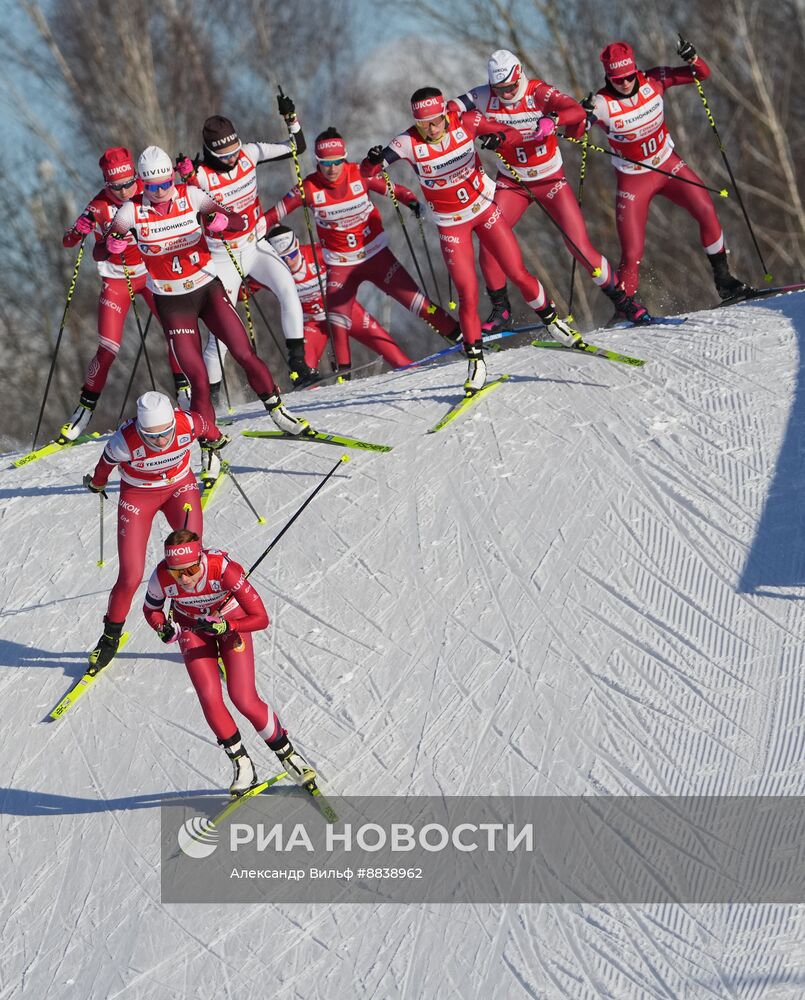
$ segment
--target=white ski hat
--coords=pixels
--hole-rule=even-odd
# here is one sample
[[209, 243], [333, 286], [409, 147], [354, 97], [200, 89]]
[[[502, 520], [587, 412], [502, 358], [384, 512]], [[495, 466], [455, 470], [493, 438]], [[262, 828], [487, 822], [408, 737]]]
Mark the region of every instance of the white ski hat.
[[299, 249], [299, 245], [298, 240], [294, 231], [285, 226], [280, 225], [273, 228], [267, 235], [266, 239], [276, 252], [281, 256]]
[[506, 101], [517, 100], [521, 97], [525, 82], [521, 63], [513, 53], [508, 50], [497, 50], [490, 57], [488, 61], [488, 80], [491, 87], [498, 87], [510, 85], [518, 85], [514, 97], [508, 97]]
[[165, 151], [156, 146], [148, 146], [141, 154], [138, 161], [138, 172], [143, 182], [168, 179], [173, 179], [174, 169], [171, 159]]
[[173, 405], [168, 397], [162, 393], [155, 391], [148, 391], [137, 399], [137, 416], [136, 421], [138, 430], [150, 432], [155, 428], [163, 427], [167, 424], [175, 424], [175, 415]]

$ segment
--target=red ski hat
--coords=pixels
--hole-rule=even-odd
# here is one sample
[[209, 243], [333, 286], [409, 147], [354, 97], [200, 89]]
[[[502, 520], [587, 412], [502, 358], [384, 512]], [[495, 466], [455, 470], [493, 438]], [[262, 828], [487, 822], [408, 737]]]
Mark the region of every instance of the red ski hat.
[[434, 120], [446, 114], [446, 106], [444, 96], [440, 93], [437, 95], [422, 97], [417, 100], [412, 100], [411, 105], [413, 116], [416, 122], [426, 122]]
[[610, 79], [617, 79], [635, 75], [638, 70], [635, 62], [633, 48], [626, 42], [615, 42], [610, 44], [601, 52], [600, 57], [603, 64], [606, 76]]
[[165, 544], [165, 561], [169, 569], [175, 569], [194, 565], [199, 563], [202, 552], [201, 541], [197, 539], [173, 544]]
[[122, 177], [131, 176], [136, 176], [136, 169], [131, 152], [126, 147], [114, 147], [106, 150], [98, 161], [106, 182], [113, 182]]
[[326, 162], [332, 160], [347, 159], [346, 146], [343, 138], [332, 136], [318, 139], [315, 144], [315, 154], [317, 160]]

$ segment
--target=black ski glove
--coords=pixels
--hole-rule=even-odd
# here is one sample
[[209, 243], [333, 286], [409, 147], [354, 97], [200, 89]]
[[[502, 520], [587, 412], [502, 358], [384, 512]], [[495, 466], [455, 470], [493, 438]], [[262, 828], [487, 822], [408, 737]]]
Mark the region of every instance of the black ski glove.
[[175, 622], [169, 620], [155, 630], [163, 643], [170, 644], [178, 640], [181, 634], [181, 627]]
[[586, 114], [587, 118], [587, 128], [591, 127], [597, 119], [595, 112], [595, 102], [593, 93], [591, 91], [580, 103]]
[[697, 51], [695, 47], [680, 34], [678, 36], [677, 54], [684, 60], [689, 63], [693, 62], [697, 57]]
[[480, 136], [479, 142], [482, 149], [492, 151], [497, 150], [500, 145], [505, 142], [506, 138], [505, 133], [501, 132], [497, 132]]
[[409, 202], [407, 206], [412, 212], [416, 218], [420, 218], [422, 213], [422, 208], [421, 204], [418, 200], [414, 200]]
[[202, 616], [197, 621], [196, 631], [200, 632], [207, 635], [218, 637], [224, 636], [230, 629], [229, 622], [224, 619], [218, 619]]
[[384, 147], [380, 145], [377, 145], [370, 148], [367, 154], [367, 158], [370, 163], [374, 165], [384, 164]]
[[105, 490], [105, 486], [98, 486], [94, 484], [91, 474], [86, 474], [83, 478], [83, 484], [87, 489], [95, 494], [101, 494], [105, 499], [109, 499]]
[[287, 120], [295, 117], [295, 105], [293, 100], [288, 96], [283, 93], [281, 89], [277, 95], [277, 102], [279, 114]]

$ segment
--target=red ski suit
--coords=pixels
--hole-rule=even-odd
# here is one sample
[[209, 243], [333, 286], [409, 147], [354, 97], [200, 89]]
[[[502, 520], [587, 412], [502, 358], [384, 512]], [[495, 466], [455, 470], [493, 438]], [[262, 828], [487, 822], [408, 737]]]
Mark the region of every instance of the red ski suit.
[[663, 96], [668, 87], [693, 84], [696, 77], [703, 81], [710, 76], [709, 67], [699, 55], [693, 66], [675, 67], [657, 67], [637, 74], [637, 85], [631, 97], [623, 97], [607, 84], [595, 96], [596, 123], [608, 134], [610, 149], [673, 175], [669, 177], [619, 158], [613, 160], [617, 178], [616, 222], [621, 245], [621, 260], [617, 271], [626, 293], [633, 296], [637, 292], [639, 271], [645, 245], [645, 230], [650, 203], [656, 195], [661, 195], [688, 211], [698, 221], [701, 244], [709, 255], [723, 250], [724, 238], [711, 197], [705, 189], [688, 183], [675, 181], [674, 177], [683, 177], [701, 184], [700, 178], [674, 151], [674, 143], [665, 124]]
[[[187, 589], [171, 575], [164, 560], [158, 564], [150, 578], [143, 608], [145, 618], [155, 630], [167, 622], [163, 609], [165, 600], [170, 598], [172, 618], [181, 628], [179, 644], [188, 673], [198, 696], [206, 720], [219, 741], [230, 740], [239, 729], [224, 701], [218, 662], [219, 655], [225, 667], [227, 691], [236, 709], [246, 716], [264, 740], [272, 742], [285, 733], [276, 714], [256, 691], [254, 651], [251, 633], [267, 628], [269, 619], [262, 599], [246, 578], [243, 567], [229, 558], [225, 551], [203, 549], [201, 559], [202, 575], [196, 584]], [[193, 631], [201, 615], [224, 619], [231, 623], [231, 629], [220, 638]]]

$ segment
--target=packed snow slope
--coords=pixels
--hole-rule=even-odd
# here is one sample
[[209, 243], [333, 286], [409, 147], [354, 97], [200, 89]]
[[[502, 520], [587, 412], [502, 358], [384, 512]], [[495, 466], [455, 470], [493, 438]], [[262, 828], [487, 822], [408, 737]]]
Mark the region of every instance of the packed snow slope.
[[[391, 454], [354, 453], [254, 576], [273, 623], [258, 639], [258, 684], [337, 793], [581, 795], [628, 794], [802, 794], [805, 741], [802, 653], [805, 630], [805, 392], [801, 365], [805, 293], [692, 315], [684, 325], [641, 331], [600, 331], [589, 339], [648, 359], [640, 370], [582, 355], [523, 348], [489, 356], [490, 374], [510, 373], [512, 379], [439, 435], [424, 433], [460, 394], [463, 362], [294, 395], [289, 402], [318, 426], [394, 445]], [[98, 569], [98, 502], [79, 485], [101, 449], [85, 445], [0, 477], [4, 566], [2, 589], [2, 840], [0, 998], [166, 1000], [181, 998], [573, 998], [801, 998], [805, 993], [803, 909], [792, 906], [172, 906], [159, 903], [159, 797], [227, 786], [232, 771], [203, 720], [182, 663], [144, 625], [140, 591], [127, 624], [134, 631], [128, 646], [71, 713], [53, 724], [41, 721], [79, 674], [96, 639], [116, 568], [112, 503], [106, 512], [107, 567]], [[227, 451], [242, 485], [269, 522], [259, 527], [230, 482], [224, 485], [207, 519], [205, 537], [248, 565], [340, 455], [329, 445], [237, 438]], [[242, 408], [232, 429], [271, 427], [258, 403]], [[271, 770], [270, 757], [244, 719], [241, 727], [259, 768]], [[151, 537], [149, 571], [160, 555], [162, 521]]]

